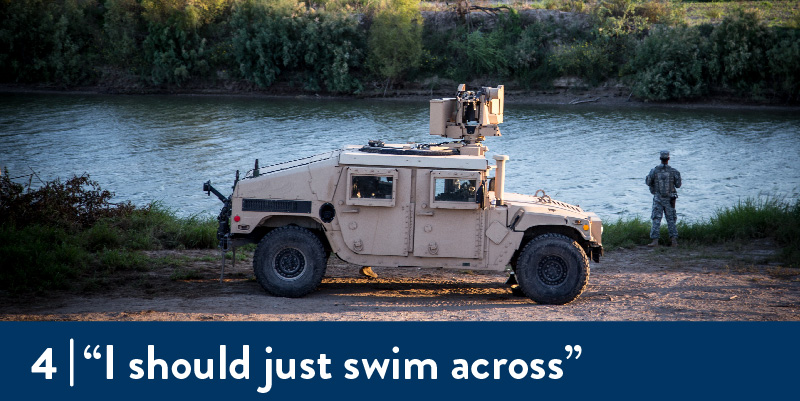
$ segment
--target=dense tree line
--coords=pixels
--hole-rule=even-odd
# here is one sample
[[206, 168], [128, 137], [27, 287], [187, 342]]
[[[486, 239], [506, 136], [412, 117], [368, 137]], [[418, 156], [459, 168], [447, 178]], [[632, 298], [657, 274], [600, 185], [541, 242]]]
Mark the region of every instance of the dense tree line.
[[0, 78], [3, 82], [42, 83], [67, 86], [103, 84], [113, 74], [126, 75], [144, 86], [165, 87], [243, 81], [266, 89], [280, 82], [312, 91], [359, 94], [369, 82], [385, 88], [406, 83], [436, 82], [435, 78], [465, 81], [487, 78], [526, 88], [548, 88], [556, 77], [579, 77], [589, 87], [613, 79], [628, 83], [636, 95], [649, 100], [691, 99], [721, 92], [745, 97], [800, 101], [800, 34], [797, 29], [766, 27], [754, 13], [737, 12], [715, 25], [686, 26], [664, 0], [615, 0], [575, 1], [573, 18], [560, 19], [502, 8], [483, 18], [470, 18], [477, 13], [421, 13], [415, 0], [385, 0], [381, 2], [322, 0], [306, 3], [289, 0], [0, 0]]

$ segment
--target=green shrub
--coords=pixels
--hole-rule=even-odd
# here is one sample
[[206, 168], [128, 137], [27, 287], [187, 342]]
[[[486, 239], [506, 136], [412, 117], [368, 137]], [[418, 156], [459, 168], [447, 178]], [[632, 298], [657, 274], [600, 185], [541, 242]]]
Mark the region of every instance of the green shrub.
[[637, 47], [635, 55], [630, 63], [631, 70], [635, 71], [635, 76], [633, 88], [634, 94], [645, 99], [662, 101], [676, 99], [686, 99], [699, 97], [707, 93], [708, 71], [707, 73], [708, 55], [710, 46], [707, 38], [701, 36], [698, 29], [686, 27], [678, 27], [671, 29], [656, 29]]
[[795, 101], [800, 100], [800, 62], [800, 32], [797, 30], [786, 30], [780, 32], [778, 39], [767, 52], [768, 65], [770, 70], [773, 90], [787, 101]]
[[581, 31], [572, 29], [572, 24], [561, 26], [553, 21], [545, 20], [524, 24], [516, 10], [509, 9], [504, 12], [496, 14], [496, 20], [487, 22], [470, 33], [466, 25], [459, 26], [455, 29], [442, 29], [436, 26], [426, 26], [424, 47], [426, 52], [424, 62], [425, 72], [459, 81], [490, 78], [499, 78], [515, 80], [520, 86], [547, 86], [559, 72], [549, 60], [551, 44], [564, 36]]
[[648, 1], [643, 1], [635, 6], [634, 13], [643, 17], [651, 24], [674, 24], [680, 19], [679, 15], [676, 11], [678, 8], [671, 5], [670, 1], [666, 0], [652, 0]]
[[606, 80], [621, 77], [623, 67], [633, 57], [639, 38], [646, 33], [650, 26], [650, 19], [660, 20], [661, 16], [657, 7], [643, 8], [635, 0], [600, 0], [592, 7], [591, 14], [593, 26], [589, 34], [582, 38], [578, 37], [571, 41], [563, 41], [553, 51], [550, 61], [555, 69], [563, 76], [578, 76], [591, 85], [596, 85]]
[[146, 271], [152, 262], [149, 257], [144, 254], [123, 249], [105, 249], [97, 253], [97, 270], [104, 273], [112, 273], [118, 270], [127, 270]]
[[257, 0], [247, 0], [236, 4], [231, 18], [232, 40], [231, 50], [241, 76], [254, 82], [261, 87], [269, 87], [283, 74], [290, 78], [297, 78], [307, 90], [318, 90], [324, 88], [330, 91], [350, 93], [357, 92], [362, 88], [356, 73], [363, 62], [363, 39], [355, 18], [344, 13], [307, 10], [288, 3], [275, 3]]
[[800, 29], [800, 9], [797, 9], [793, 11], [786, 24], [787, 27], [790, 28], [796, 29]]
[[210, 217], [203, 218], [196, 216], [191, 216], [187, 218], [178, 218], [172, 210], [165, 208], [161, 203], [155, 202], [143, 208], [139, 208], [130, 212], [129, 214], [108, 220], [109, 224], [122, 234], [121, 243], [125, 248], [137, 250], [174, 249], [204, 249], [216, 247], [217, 243], [216, 233], [217, 227], [216, 220]]
[[[779, 198], [763, 197], [745, 199], [730, 207], [718, 209], [712, 217], [706, 220], [691, 222], [678, 221], [678, 229], [681, 241], [700, 244], [712, 244], [733, 241], [745, 241], [762, 238], [774, 238], [782, 248], [780, 260], [788, 266], [800, 267], [800, 200], [791, 203]], [[649, 237], [651, 221], [635, 217], [604, 223], [603, 243], [606, 249], [644, 245], [650, 241]], [[661, 242], [667, 243], [668, 238], [667, 228], [662, 224], [660, 235]]]
[[106, 44], [104, 53], [106, 61], [114, 65], [135, 71], [137, 67], [141, 67], [144, 62], [141, 51], [142, 47], [141, 41], [138, 36], [146, 31], [146, 24], [142, 16], [143, 8], [137, 0], [109, 0], [104, 4], [107, 10], [104, 16], [103, 30]]
[[172, 11], [166, 21], [153, 17], [148, 22], [148, 37], [143, 41], [144, 57], [150, 69], [148, 80], [157, 86], [166, 83], [180, 86], [190, 78], [202, 76], [208, 72], [208, 64], [205, 47], [207, 41], [198, 34], [198, 29], [200, 22], [197, 11], [192, 5], [185, 8]]
[[122, 234], [107, 220], [101, 220], [86, 230], [83, 234], [86, 249], [91, 252], [97, 252], [106, 249], [114, 249], [120, 247], [123, 242]]
[[762, 24], [754, 13], [739, 11], [733, 15], [725, 17], [719, 26], [715, 27], [711, 35], [712, 57], [709, 64], [709, 69], [716, 83], [724, 87], [733, 89], [742, 94], [749, 94], [758, 93], [764, 88], [768, 70], [767, 50], [774, 39], [772, 31]]
[[304, 55], [301, 64], [306, 76], [306, 88], [316, 90], [324, 88], [332, 92], [354, 93], [359, 92], [362, 88], [360, 81], [355, 75], [363, 62], [364, 54], [364, 46], [357, 22], [352, 16], [343, 13], [321, 12], [315, 12], [307, 15], [301, 36], [300, 50]]
[[800, 198], [794, 204], [786, 207], [784, 218], [775, 231], [775, 235], [776, 239], [783, 247], [781, 255], [783, 261], [793, 267], [800, 267]]
[[15, 293], [69, 288], [73, 281], [89, 280], [87, 267], [92, 267], [95, 274], [109, 275], [118, 270], [145, 270], [154, 265], [173, 264], [148, 257], [138, 250], [217, 247], [216, 220], [210, 217], [191, 216], [186, 218], [178, 218], [174, 212], [157, 203], [138, 209], [128, 203], [110, 204], [111, 192], [101, 190], [97, 183], [89, 180], [88, 175], [73, 178], [63, 183], [59, 180], [44, 183], [41, 188], [34, 190], [12, 182], [5, 173], [0, 179], [0, 252], [3, 262], [0, 266], [0, 289]]
[[616, 71], [619, 67], [613, 58], [614, 53], [610, 53], [607, 45], [608, 41], [590, 41], [562, 46], [555, 49], [549, 60], [562, 76], [576, 76], [582, 78], [592, 85], [596, 85], [609, 78], [614, 76]]
[[12, 182], [6, 174], [0, 177], [0, 224], [21, 227], [38, 224], [73, 230], [86, 229], [102, 218], [116, 216], [130, 212], [134, 208], [130, 203], [115, 204], [110, 202], [113, 193], [102, 189], [97, 182], [90, 179], [89, 175], [75, 176], [64, 182], [59, 179], [44, 183], [43, 187], [33, 190]]
[[712, 229], [711, 234], [705, 236], [707, 242], [717, 242], [725, 240], [738, 240], [771, 237], [779, 227], [784, 223], [789, 206], [779, 198], [749, 198], [740, 201], [731, 207], [721, 209], [716, 211], [715, 215], [709, 220], [708, 224]]
[[93, 65], [97, 62], [98, 54], [95, 37], [98, 35], [101, 16], [99, 2], [70, 0], [63, 1], [49, 0], [5, 0], [0, 9], [0, 80], [16, 82], [47, 82], [70, 85], [86, 82], [95, 78], [96, 74]]
[[410, 70], [416, 68], [420, 65], [422, 53], [422, 19], [419, 9], [419, 2], [411, 0], [388, 0], [387, 4], [376, 15], [369, 30], [369, 36], [368, 45], [369, 49], [368, 64], [376, 74], [391, 81], [400, 78]]
[[649, 25], [649, 17], [645, 16], [643, 12], [636, 10], [641, 5], [634, 0], [598, 0], [593, 9], [592, 14], [595, 20], [595, 24], [601, 28], [601, 34], [608, 36], [615, 36], [639, 33], [645, 30]]
[[545, 0], [543, 4], [544, 8], [548, 10], [555, 10], [559, 8], [559, 1], [557, 0]]
[[75, 238], [61, 227], [49, 227], [36, 224], [20, 228], [3, 223], [0, 227], [0, 253], [4, 262], [0, 265], [0, 289], [14, 293], [27, 292], [38, 292], [55, 289], [68, 289], [75, 278], [82, 273], [87, 264], [88, 254], [77, 242]]
[[466, 36], [466, 40], [463, 43], [463, 50], [466, 57], [468, 67], [473, 76], [477, 75], [503, 76], [507, 75], [508, 62], [504, 50], [501, 36], [493, 32], [489, 33], [484, 33], [480, 31], [474, 31]]
[[706, 16], [710, 19], [718, 19], [722, 17], [723, 13], [721, 8], [717, 7], [713, 7], [708, 9], [705, 13]]
[[510, 45], [507, 53], [508, 61], [507, 61], [511, 76], [515, 77], [520, 85], [529, 87], [535, 84], [546, 87], [558, 74], [558, 70], [549, 60], [551, 42], [555, 39], [554, 26], [550, 24], [539, 22], [527, 26], [521, 33], [517, 42]]
[[288, 31], [288, 21], [283, 17], [289, 13], [281, 9], [276, 9], [264, 1], [246, 0], [234, 6], [231, 22], [233, 33], [232, 41], [234, 54], [241, 76], [254, 82], [262, 87], [269, 87], [277, 78], [282, 66], [290, 63], [292, 59], [284, 60], [284, 57], [293, 57], [292, 51], [282, 52], [281, 35], [285, 35]]
[[634, 246], [643, 245], [649, 242], [649, 235], [652, 223], [648, 220], [644, 220], [639, 217], [632, 217], [634, 218], [622, 219], [603, 223], [603, 244], [605, 249], [612, 250], [619, 248], [629, 248]]

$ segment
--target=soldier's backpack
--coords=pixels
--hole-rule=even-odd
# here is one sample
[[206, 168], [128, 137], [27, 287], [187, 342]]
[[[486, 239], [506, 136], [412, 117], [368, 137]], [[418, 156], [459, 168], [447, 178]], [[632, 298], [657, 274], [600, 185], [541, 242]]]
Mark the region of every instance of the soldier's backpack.
[[670, 196], [676, 193], [675, 187], [674, 176], [670, 168], [666, 166], [660, 166], [656, 170], [653, 179], [654, 194], [657, 194], [665, 197]]

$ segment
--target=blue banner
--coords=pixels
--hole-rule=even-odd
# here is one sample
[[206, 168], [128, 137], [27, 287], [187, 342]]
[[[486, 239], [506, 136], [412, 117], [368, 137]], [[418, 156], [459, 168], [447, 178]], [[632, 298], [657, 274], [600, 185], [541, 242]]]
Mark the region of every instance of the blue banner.
[[239, 399], [310, 399], [314, 397], [353, 400], [471, 399], [522, 397], [529, 399], [590, 397], [600, 399], [729, 399], [795, 397], [796, 363], [800, 356], [796, 341], [800, 336], [799, 322], [700, 322], [622, 322], [602, 323], [506, 322], [440, 323], [224, 322], [0, 322], [0, 332], [5, 347], [0, 368], [4, 400], [52, 398], [138, 400], [145, 398], [185, 397]]

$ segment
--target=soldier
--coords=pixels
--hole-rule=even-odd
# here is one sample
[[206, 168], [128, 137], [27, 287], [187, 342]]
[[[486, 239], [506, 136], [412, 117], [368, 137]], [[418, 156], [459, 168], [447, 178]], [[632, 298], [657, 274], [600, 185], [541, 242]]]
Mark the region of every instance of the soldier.
[[678, 196], [676, 189], [681, 187], [681, 177], [679, 171], [668, 165], [669, 157], [669, 151], [664, 150], [660, 152], [661, 164], [652, 169], [646, 177], [646, 183], [649, 187], [650, 191], [654, 196], [651, 216], [652, 220], [652, 226], [650, 236], [652, 241], [648, 246], [654, 247], [658, 245], [658, 241], [662, 216], [665, 215], [672, 246], [677, 246], [677, 240], [678, 234], [676, 224], [677, 217], [675, 208], [676, 200]]

